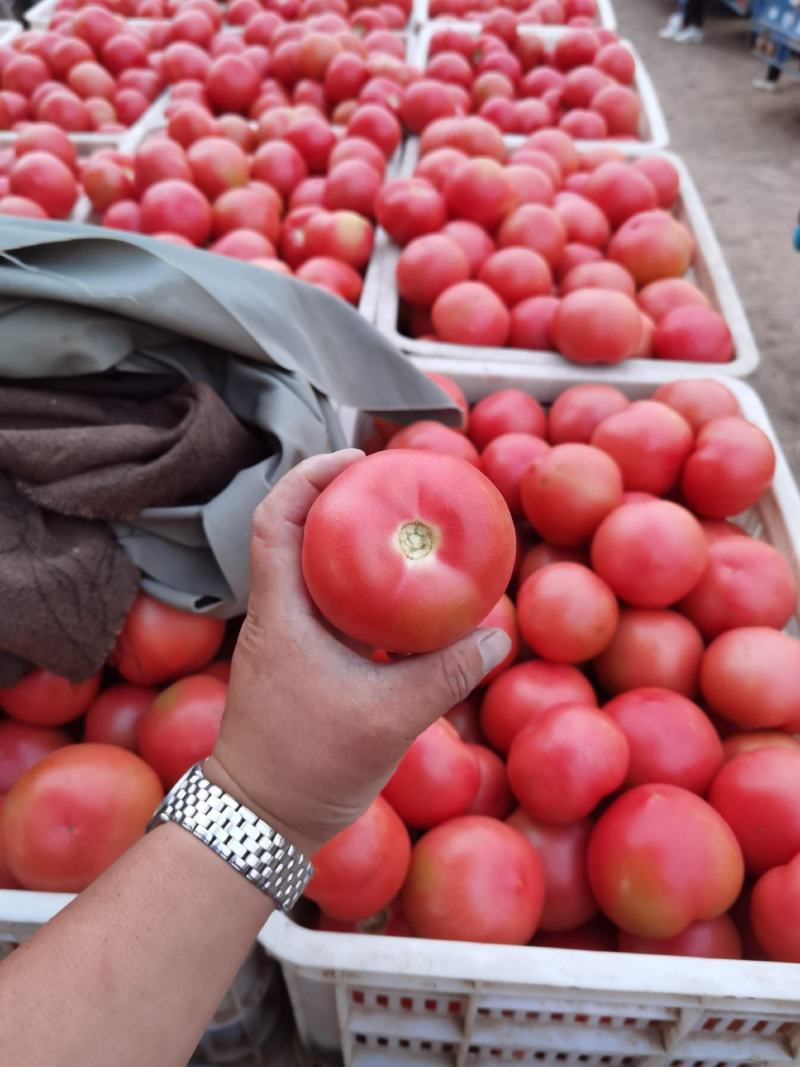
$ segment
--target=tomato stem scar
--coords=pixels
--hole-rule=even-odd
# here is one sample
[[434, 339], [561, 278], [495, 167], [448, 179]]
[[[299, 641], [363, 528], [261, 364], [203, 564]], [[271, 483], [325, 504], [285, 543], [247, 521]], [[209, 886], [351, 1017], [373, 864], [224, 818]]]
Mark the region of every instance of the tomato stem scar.
[[419, 560], [428, 555], [433, 550], [434, 537], [433, 530], [426, 524], [418, 520], [413, 520], [402, 525], [398, 533], [398, 538], [401, 549], [405, 557], [410, 560]]

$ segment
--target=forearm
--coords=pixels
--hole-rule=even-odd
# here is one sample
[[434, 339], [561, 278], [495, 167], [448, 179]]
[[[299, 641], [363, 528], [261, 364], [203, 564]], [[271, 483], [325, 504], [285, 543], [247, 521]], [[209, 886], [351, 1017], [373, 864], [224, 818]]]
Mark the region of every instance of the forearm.
[[141, 840], [57, 917], [0, 966], [0, 1025], [4, 1061], [31, 1067], [142, 1067], [184, 1067], [258, 932], [273, 908], [268, 898], [185, 830], [166, 824]]

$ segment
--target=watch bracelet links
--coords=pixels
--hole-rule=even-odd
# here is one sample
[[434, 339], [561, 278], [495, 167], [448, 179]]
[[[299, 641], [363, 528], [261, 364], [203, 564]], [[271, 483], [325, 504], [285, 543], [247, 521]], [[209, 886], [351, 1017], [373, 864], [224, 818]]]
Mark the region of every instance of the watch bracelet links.
[[205, 778], [202, 763], [196, 763], [170, 790], [148, 825], [147, 832], [164, 823], [173, 822], [190, 832], [254, 885], [270, 897], [281, 911], [288, 912], [293, 908], [312, 876], [314, 867], [299, 850], [248, 808], [222, 789]]

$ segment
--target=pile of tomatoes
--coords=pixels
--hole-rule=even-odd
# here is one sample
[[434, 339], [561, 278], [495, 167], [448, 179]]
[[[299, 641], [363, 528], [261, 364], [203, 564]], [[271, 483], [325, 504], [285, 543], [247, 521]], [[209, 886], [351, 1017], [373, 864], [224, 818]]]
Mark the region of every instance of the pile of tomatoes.
[[782, 630], [796, 613], [797, 589], [793, 570], [777, 549], [750, 536], [730, 519], [755, 505], [772, 481], [775, 459], [768, 437], [742, 416], [735, 396], [719, 381], [677, 381], [633, 402], [609, 384], [585, 384], [565, 390], [546, 412], [531, 395], [513, 388], [487, 394], [470, 409], [455, 382], [435, 376], [464, 414], [460, 431], [426, 420], [400, 428], [378, 419], [370, 448], [429, 450], [459, 457], [493, 481], [517, 523], [518, 553], [512, 584], [482, 624], [507, 631], [512, 649], [476, 692], [417, 738], [378, 799], [360, 820], [320, 850], [308, 895], [321, 909], [319, 928], [511, 944], [800, 961], [800, 743], [800, 641]]

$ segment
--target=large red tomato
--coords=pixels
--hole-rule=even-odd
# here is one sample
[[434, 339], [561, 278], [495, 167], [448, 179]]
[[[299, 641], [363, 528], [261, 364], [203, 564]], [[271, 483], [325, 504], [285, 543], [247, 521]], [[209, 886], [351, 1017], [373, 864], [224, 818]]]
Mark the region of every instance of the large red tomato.
[[619, 797], [601, 817], [594, 830], [589, 844], [588, 865], [590, 885], [602, 911], [625, 932], [641, 936], [666, 938], [676, 936], [693, 921], [717, 918], [735, 902], [744, 880], [744, 862], [733, 831], [709, 804], [693, 793], [668, 784], [640, 785]]
[[213, 659], [221, 644], [225, 633], [225, 622], [206, 616], [182, 611], [140, 593], [130, 610], [109, 661], [126, 681], [139, 685], [150, 685], [162, 683], [183, 675], [197, 672]]
[[470, 815], [454, 819], [428, 832], [414, 846], [407, 880], [402, 893], [402, 907], [415, 934], [420, 937], [501, 944], [526, 944], [537, 930], [544, 901], [545, 885], [541, 862], [535, 850], [520, 833], [504, 823], [487, 817]]
[[800, 853], [784, 866], [775, 867], [764, 874], [755, 885], [750, 902], [750, 917], [753, 929], [758, 942], [771, 960], [795, 963], [800, 963]]
[[593, 434], [591, 444], [612, 456], [621, 469], [626, 489], [646, 491], [658, 495], [668, 492], [680, 478], [682, 468], [692, 449], [693, 437], [691, 428], [684, 418], [666, 405], [654, 401], [642, 400], [631, 403], [628, 407], [600, 423]]
[[589, 444], [596, 427], [607, 418], [627, 408], [630, 402], [620, 389], [599, 383], [589, 383], [572, 387], [559, 394], [550, 408], [548, 420], [548, 438], [553, 445], [571, 442]]
[[800, 721], [800, 641], [787, 634], [765, 627], [743, 627], [722, 633], [710, 644], [703, 657], [700, 673], [700, 685], [704, 698], [713, 711], [738, 725], [753, 728], [784, 726]]
[[597, 704], [593, 688], [584, 675], [575, 667], [540, 660], [518, 664], [510, 668], [491, 683], [485, 694], [481, 708], [481, 729], [494, 748], [503, 753], [508, 751], [513, 740], [522, 729], [555, 706], [566, 703]]
[[39, 204], [51, 218], [58, 219], [68, 217], [77, 199], [78, 189], [74, 175], [70, 168], [56, 156], [44, 151], [33, 151], [24, 155], [16, 161], [10, 173], [10, 191], [15, 195], [28, 198]]
[[88, 710], [84, 723], [83, 741], [119, 745], [132, 751], [138, 751], [137, 737], [139, 722], [150, 707], [158, 694], [155, 688], [130, 685], [118, 685], [106, 689], [93, 703]]
[[481, 282], [463, 281], [452, 286], [440, 294], [432, 308], [432, 318], [438, 339], [455, 344], [494, 347], [503, 346], [508, 338], [511, 321], [508, 309], [493, 289]]
[[479, 628], [494, 628], [503, 630], [512, 641], [507, 656], [488, 673], [482, 680], [482, 685], [487, 685], [513, 664], [517, 657], [519, 651], [520, 637], [516, 610], [513, 602], [509, 596], [504, 594], [497, 603], [479, 624]]
[[411, 241], [402, 251], [397, 262], [396, 274], [398, 291], [402, 299], [416, 307], [429, 308], [441, 293], [451, 286], [468, 279], [470, 275], [469, 264], [466, 255], [457, 242], [443, 234], [426, 234]]
[[159, 694], [139, 721], [137, 736], [139, 752], [160, 777], [165, 787], [169, 788], [195, 763], [210, 756], [216, 743], [225, 706], [227, 686], [217, 679], [206, 675], [191, 675], [174, 683]]
[[[740, 408], [738, 400], [728, 387], [718, 381], [701, 379], [687, 379], [662, 384], [653, 394], [652, 399], [668, 406], [683, 416], [695, 432], [712, 419], [740, 415]], [[643, 311], [656, 321], [654, 315], [642, 299], [644, 292], [640, 296], [640, 303]]]
[[511, 432], [495, 437], [482, 451], [480, 457], [480, 469], [489, 478], [502, 494], [513, 517], [518, 518], [522, 517], [521, 489], [521, 480], [526, 471], [547, 453], [550, 447], [542, 438], [526, 432]]
[[[667, 278], [650, 283], [638, 293], [638, 302], [641, 310], [657, 324], [674, 308], [687, 305], [691, 306], [710, 307], [709, 299], [692, 283], [683, 279]], [[666, 403], [662, 395], [656, 395], [662, 391], [660, 387], [653, 398]], [[688, 418], [686, 411], [679, 409]]]
[[749, 872], [758, 875], [771, 868], [785, 864], [800, 852], [800, 751], [778, 748], [765, 748], [742, 753], [730, 760], [716, 776], [708, 800], [731, 827], [740, 845]]
[[443, 192], [450, 217], [468, 219], [491, 230], [510, 214], [517, 205], [517, 193], [511, 181], [500, 163], [485, 157], [478, 157], [459, 164], [446, 180]]
[[505, 764], [499, 756], [483, 744], [470, 743], [467, 746], [476, 758], [480, 773], [479, 788], [465, 814], [480, 815], [501, 819], [508, 815], [514, 803], [507, 777]]
[[511, 388], [492, 392], [474, 405], [469, 415], [468, 426], [468, 433], [478, 449], [482, 451], [496, 438], [506, 433], [526, 433], [542, 438], [546, 437], [546, 415], [540, 403], [532, 396], [519, 389]]
[[508, 755], [508, 776], [512, 791], [525, 810], [535, 818], [554, 823], [567, 823], [589, 815], [601, 800], [621, 787], [628, 773], [629, 749], [625, 735], [614, 721], [591, 705], [563, 704], [551, 709], [535, 719], [514, 737]]
[[424, 419], [410, 424], [397, 431], [387, 443], [386, 449], [423, 450], [459, 457], [476, 467], [481, 466], [478, 453], [474, 446], [462, 433], [433, 420]]
[[714, 419], [706, 423], [699, 432], [694, 447], [685, 464], [681, 482], [681, 492], [688, 506], [699, 515], [711, 518], [725, 518], [735, 515], [756, 503], [771, 483], [775, 467], [775, 454], [771, 442], [759, 428], [739, 417], [733, 416]]
[[96, 674], [78, 684], [46, 670], [35, 669], [23, 677], [11, 687], [0, 689], [0, 708], [17, 721], [40, 726], [58, 726], [76, 719], [85, 711], [97, 694], [100, 684], [100, 675]]
[[383, 796], [408, 825], [420, 828], [429, 828], [458, 815], [464, 814], [474, 799], [481, 781], [481, 771], [474, 753], [460, 738], [452, 724], [442, 719], [435, 722], [414, 740], [383, 790]]
[[6, 798], [0, 828], [6, 851], [6, 859], [13, 874], [27, 889], [58, 892], [80, 892], [141, 836], [163, 794], [158, 777], [139, 756], [113, 745], [80, 744], [53, 751], [19, 779]]
[[473, 629], [499, 600], [512, 573], [516, 551], [515, 529], [504, 500], [489, 480], [467, 462], [451, 456], [397, 449], [372, 455], [348, 467], [316, 500], [305, 523], [302, 564], [310, 595], [324, 616], [342, 632], [373, 647], [399, 652], [423, 652], [441, 648]]
[[664, 689], [651, 687], [631, 690], [614, 698], [603, 709], [620, 727], [628, 740], [630, 760], [626, 784], [630, 786], [659, 782], [675, 785], [705, 796], [723, 761], [722, 745], [713, 724], [696, 704], [677, 693]]
[[684, 360], [695, 362], [720, 363], [729, 362], [734, 356], [733, 340], [728, 325], [720, 314], [711, 308], [692, 304], [685, 304], [670, 311], [661, 318], [656, 327], [653, 342], [654, 355], [657, 359]]
[[151, 185], [145, 192], [141, 202], [141, 221], [142, 231], [149, 234], [168, 232], [179, 234], [195, 245], [202, 245], [209, 239], [212, 223], [212, 212], [208, 201], [195, 186], [184, 180], [167, 179]]
[[517, 606], [520, 629], [526, 642], [541, 657], [558, 663], [580, 663], [596, 657], [607, 645], [615, 632], [618, 619], [618, 609], [616, 597], [607, 584], [587, 567], [571, 562], [559, 562], [539, 569], [522, 583], [517, 596]]
[[61, 730], [15, 722], [10, 720], [0, 720], [0, 795], [5, 794], [26, 771], [50, 753], [71, 743], [71, 739], [67, 733]]
[[407, 830], [388, 802], [379, 795], [360, 818], [325, 844], [313, 857], [315, 873], [306, 890], [306, 895], [318, 904], [327, 915], [342, 921], [360, 920], [374, 915], [388, 905], [399, 891], [406, 879], [411, 855], [411, 844]]
[[587, 819], [558, 825], [534, 820], [523, 808], [519, 808], [505, 821], [526, 837], [536, 850], [542, 863], [545, 882], [545, 898], [539, 930], [552, 931], [568, 931], [588, 921], [597, 913], [597, 906], [589, 886], [586, 865], [586, 855], [593, 824]]
[[742, 941], [735, 924], [728, 915], [722, 915], [714, 919], [695, 921], [678, 934], [669, 938], [658, 938], [638, 936], [620, 931], [618, 945], [619, 951], [654, 955], [699, 957], [717, 959], [742, 959]]
[[617, 628], [609, 645], [592, 663], [600, 686], [612, 695], [626, 690], [653, 686], [668, 689], [690, 697], [697, 691], [700, 665], [703, 654], [703, 642], [700, 634], [686, 618], [674, 611], [627, 608], [621, 611]]

